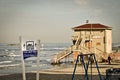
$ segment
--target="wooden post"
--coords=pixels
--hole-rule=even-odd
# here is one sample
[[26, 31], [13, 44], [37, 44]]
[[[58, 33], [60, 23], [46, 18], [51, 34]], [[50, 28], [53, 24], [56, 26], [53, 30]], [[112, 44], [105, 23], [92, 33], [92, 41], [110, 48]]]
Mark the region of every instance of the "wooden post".
[[37, 43], [37, 48], [38, 52], [37, 59], [37, 71], [36, 80], [39, 80], [39, 67], [40, 55], [40, 40], [38, 40]]
[[23, 56], [22, 45], [23, 47], [22, 42], [22, 37], [20, 35], [19, 39], [20, 43], [20, 50], [21, 56], [22, 66], [22, 70], [23, 80], [26, 80], [25, 67], [25, 65]]

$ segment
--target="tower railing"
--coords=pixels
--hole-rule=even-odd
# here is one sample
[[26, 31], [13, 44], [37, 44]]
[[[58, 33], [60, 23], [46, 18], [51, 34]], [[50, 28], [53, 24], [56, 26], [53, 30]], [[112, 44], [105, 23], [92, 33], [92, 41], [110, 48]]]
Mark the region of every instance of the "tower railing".
[[60, 62], [60, 60], [64, 59], [65, 58], [71, 54], [72, 54], [72, 50], [70, 49], [73, 47], [68, 47], [70, 48], [67, 48], [63, 51], [55, 55], [52, 60], [52, 64], [56, 64]]

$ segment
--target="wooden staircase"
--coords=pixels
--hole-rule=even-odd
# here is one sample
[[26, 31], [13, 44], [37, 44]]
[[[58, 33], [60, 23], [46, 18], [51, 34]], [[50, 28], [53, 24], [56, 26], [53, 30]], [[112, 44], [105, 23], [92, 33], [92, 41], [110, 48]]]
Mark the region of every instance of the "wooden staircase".
[[[99, 56], [97, 58], [101, 56], [102, 57], [104, 58], [103, 55], [105, 55], [103, 54], [103, 51], [100, 50], [100, 49], [94, 47], [91, 47], [91, 49], [88, 49], [87, 47], [84, 46], [86, 39], [85, 38], [82, 38], [82, 39], [80, 37], [77, 38], [75, 45], [74, 45], [57, 54], [52, 58], [52, 60], [51, 60], [51, 64], [57, 64], [60, 63], [60, 60], [64, 59], [65, 58], [68, 57], [70, 54], [72, 54], [73, 52], [76, 51], [76, 50], [79, 51], [80, 53], [83, 53], [83, 54], [94, 53]], [[96, 51], [99, 52], [99, 53], [96, 53]], [[87, 40], [89, 40], [87, 39]], [[73, 48], [75, 48], [73, 49]], [[102, 53], [100, 54], [100, 53]]]
[[52, 63], [50, 64], [57, 64], [61, 62], [59, 61], [65, 58], [71, 54], [72, 54], [71, 47], [68, 48], [61, 52], [55, 55], [53, 59], [52, 58]]
[[59, 61], [65, 58], [71, 54], [73, 53], [74, 49], [77, 50], [78, 50], [80, 44], [82, 43], [83, 44], [85, 40], [80, 38], [81, 37], [78, 37], [74, 46], [75, 46], [73, 50], [72, 48], [74, 47], [72, 46], [59, 53], [54, 56], [51, 61], [51, 64], [57, 64], [61, 62]]

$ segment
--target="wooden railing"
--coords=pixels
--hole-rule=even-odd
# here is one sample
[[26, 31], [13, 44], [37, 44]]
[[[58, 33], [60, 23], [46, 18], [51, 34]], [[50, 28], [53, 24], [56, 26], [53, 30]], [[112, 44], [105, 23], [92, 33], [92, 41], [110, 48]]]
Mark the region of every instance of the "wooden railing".
[[73, 47], [70, 47], [61, 52], [55, 55], [52, 61], [53, 65], [55, 62], [55, 64], [60, 62], [60, 60], [61, 60], [68, 56], [72, 53], [71, 48]]
[[[52, 63], [54, 64], [55, 62], [55, 64], [61, 62], [59, 61], [65, 58], [71, 54], [72, 54], [74, 50], [72, 45], [71, 47], [70, 47], [59, 53], [55, 55], [52, 59]], [[102, 53], [105, 53], [101, 50], [97, 48], [93, 47], [90, 48], [92, 49], [87, 49], [89, 48], [85, 47], [78, 45], [78, 49], [76, 49], [80, 51], [79, 52], [84, 54], [95, 53], [97, 55], [99, 55], [99, 57], [103, 57], [104, 59], [104, 54]], [[97, 54], [97, 52], [98, 52], [98, 53]]]

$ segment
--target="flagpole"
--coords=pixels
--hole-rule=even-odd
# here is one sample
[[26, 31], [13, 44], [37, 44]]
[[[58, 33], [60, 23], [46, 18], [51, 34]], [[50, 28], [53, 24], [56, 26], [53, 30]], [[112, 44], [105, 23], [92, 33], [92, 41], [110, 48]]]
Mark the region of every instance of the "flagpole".
[[40, 54], [40, 40], [38, 40], [37, 43], [37, 48], [38, 52], [37, 59], [37, 69], [36, 80], [39, 80], [39, 66]]
[[25, 67], [24, 58], [23, 60], [23, 56], [22, 45], [23, 47], [22, 42], [22, 37], [20, 35], [19, 39], [20, 43], [20, 50], [21, 56], [22, 66], [22, 70], [23, 80], [26, 80]]

